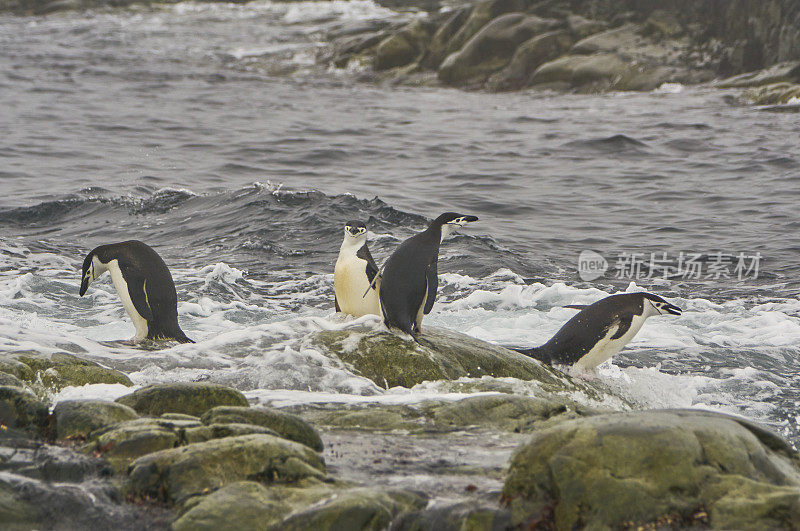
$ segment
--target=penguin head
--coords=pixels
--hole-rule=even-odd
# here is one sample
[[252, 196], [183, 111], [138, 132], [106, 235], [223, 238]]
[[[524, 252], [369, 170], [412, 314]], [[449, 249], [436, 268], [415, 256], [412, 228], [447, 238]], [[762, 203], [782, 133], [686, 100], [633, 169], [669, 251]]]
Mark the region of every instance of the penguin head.
[[682, 309], [668, 302], [659, 296], [649, 293], [643, 292], [642, 295], [646, 314], [648, 309], [652, 312], [651, 315], [661, 315], [666, 314], [681, 315]]
[[353, 243], [362, 243], [366, 241], [367, 235], [367, 229], [364, 223], [356, 221], [350, 221], [345, 224], [344, 231], [344, 238], [346, 242]]
[[86, 257], [83, 263], [82, 272], [82, 279], [79, 294], [81, 297], [85, 294], [89, 286], [94, 280], [107, 271], [107, 266], [101, 262], [93, 250]]
[[476, 216], [460, 214], [453, 212], [448, 212], [439, 216], [430, 226], [441, 226], [442, 234], [442, 239], [449, 234], [458, 228], [465, 226], [465, 225], [479, 220]]

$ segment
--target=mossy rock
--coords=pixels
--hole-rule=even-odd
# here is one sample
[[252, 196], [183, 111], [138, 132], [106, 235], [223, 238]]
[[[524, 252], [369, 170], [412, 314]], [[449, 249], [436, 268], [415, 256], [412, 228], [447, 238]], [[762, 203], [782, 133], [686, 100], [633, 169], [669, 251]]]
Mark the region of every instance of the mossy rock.
[[304, 531], [310, 529], [322, 531], [350, 530], [377, 531], [387, 529], [394, 519], [404, 513], [424, 508], [427, 504], [427, 497], [421, 493], [398, 489], [376, 489], [371, 487], [354, 489], [338, 493], [329, 501], [317, 503], [311, 508], [295, 513], [272, 529]]
[[87, 453], [103, 456], [117, 473], [124, 473], [133, 461], [142, 456], [162, 450], [173, 448], [180, 445], [184, 439], [181, 429], [171, 424], [159, 422], [155, 419], [138, 419], [124, 422], [89, 433], [88, 442], [83, 448]]
[[0, 425], [10, 428], [20, 428], [30, 431], [39, 432], [47, 426], [49, 414], [48, 407], [31, 392], [19, 387], [9, 386], [0, 386]]
[[797, 454], [780, 437], [740, 419], [725, 415], [689, 410], [654, 410], [598, 416], [568, 421], [534, 433], [533, 438], [516, 452], [511, 461], [503, 495], [511, 507], [515, 524], [541, 519], [560, 529], [579, 527], [604, 528], [669, 525], [743, 529], [786, 528], [800, 520], [800, 473]]
[[203, 415], [202, 420], [203, 424], [217, 424], [232, 423], [253, 424], [271, 429], [279, 436], [305, 445], [317, 451], [323, 451], [323, 443], [318, 433], [303, 419], [294, 415], [274, 409], [224, 406], [219, 406], [210, 410]]
[[754, 72], [750, 72], [742, 74], [721, 81], [716, 85], [722, 88], [750, 88], [785, 83], [790, 85], [800, 83], [800, 62], [795, 61], [777, 64], [765, 69]]
[[53, 410], [56, 426], [56, 435], [58, 439], [63, 439], [75, 437], [84, 438], [94, 431], [103, 427], [138, 418], [138, 414], [132, 408], [118, 403], [100, 400], [70, 400], [59, 402]]
[[513, 528], [511, 524], [511, 511], [500, 507], [496, 502], [477, 500], [471, 500], [464, 502], [449, 504], [438, 503], [418, 511], [411, 511], [399, 517], [392, 525], [392, 531], [506, 531]]
[[204, 530], [215, 531], [223, 529], [230, 531], [248, 531], [265, 528], [280, 521], [292, 511], [292, 507], [275, 496], [271, 489], [252, 481], [241, 481], [227, 485], [212, 493], [194, 500], [190, 508], [172, 524], [173, 531], [187, 531]]
[[0, 386], [25, 387], [24, 382], [12, 374], [0, 372]]
[[181, 503], [191, 497], [212, 492], [229, 483], [246, 480], [258, 481], [263, 484], [290, 484], [309, 479], [324, 481], [326, 468], [322, 457], [307, 446], [270, 435], [256, 434], [234, 437], [228, 437], [157, 452], [139, 458], [132, 464], [126, 486], [127, 492], [134, 497], [159, 499], [171, 503]]
[[510, 432], [530, 432], [540, 427], [580, 416], [599, 414], [597, 411], [587, 408], [568, 399], [556, 397], [529, 397], [504, 394], [474, 396], [455, 401], [430, 400], [423, 402], [417, 406], [372, 404], [342, 407], [306, 406], [301, 414], [314, 423], [328, 428], [382, 432], [405, 431], [412, 433], [444, 432], [474, 428]]
[[133, 393], [117, 398], [117, 402], [131, 407], [143, 415], [159, 416], [165, 413], [177, 413], [198, 416], [215, 407], [224, 405], [233, 406], [249, 406], [247, 400], [241, 392], [221, 385], [202, 382], [177, 382], [179, 383], [158, 384], [139, 389]]
[[4, 364], [15, 361], [28, 367], [28, 371], [17, 366], [17, 372], [12, 374], [29, 383], [36, 384], [41, 379], [41, 384], [50, 389], [58, 390], [70, 386], [81, 386], [89, 384], [120, 384], [128, 386], [133, 385], [129, 378], [119, 371], [102, 366], [95, 362], [82, 359], [74, 355], [66, 353], [55, 353], [49, 356], [42, 355], [34, 352], [14, 352], [4, 355]]
[[573, 41], [568, 32], [562, 30], [538, 35], [521, 44], [516, 50], [508, 65], [502, 70], [491, 76], [487, 83], [487, 88], [497, 91], [502, 90], [513, 90], [529, 85], [531, 76], [539, 66], [554, 59], [562, 54], [572, 45]]
[[29, 382], [33, 381], [35, 377], [35, 373], [29, 366], [10, 356], [6, 353], [0, 355], [0, 373], [7, 373], [21, 380]]
[[375, 69], [379, 71], [410, 64], [418, 60], [423, 53], [435, 28], [427, 21], [418, 19], [410, 23], [395, 33], [387, 37], [378, 44], [375, 55], [374, 64]]
[[442, 57], [445, 57], [460, 50], [467, 42], [491, 21], [504, 14], [518, 12], [524, 12], [527, 6], [525, 0], [487, 0], [477, 4], [471, 11], [466, 19], [449, 40], [446, 50]]
[[512, 377], [524, 380], [536, 380], [544, 391], [579, 390], [577, 386], [566, 376], [528, 356], [454, 332], [439, 328], [427, 326], [421, 337], [423, 345], [402, 338], [392, 333], [358, 329], [323, 331], [313, 336], [313, 343], [325, 353], [349, 365], [356, 373], [368, 378], [384, 389], [399, 386], [410, 387], [428, 381], [457, 379], [463, 377], [479, 378], [486, 375], [496, 377]]
[[199, 442], [203, 442], [214, 439], [244, 435], [255, 434], [265, 434], [280, 437], [278, 433], [266, 427], [252, 424], [238, 423], [226, 423], [222, 424], [211, 424], [207, 426], [200, 426], [186, 429], [183, 434], [183, 439], [186, 444], [191, 444]]
[[796, 102], [800, 101], [800, 84], [796, 84], [784, 82], [782, 83], [777, 83], [761, 86], [745, 91], [744, 98], [746, 101], [756, 105], [784, 105], [790, 102]]

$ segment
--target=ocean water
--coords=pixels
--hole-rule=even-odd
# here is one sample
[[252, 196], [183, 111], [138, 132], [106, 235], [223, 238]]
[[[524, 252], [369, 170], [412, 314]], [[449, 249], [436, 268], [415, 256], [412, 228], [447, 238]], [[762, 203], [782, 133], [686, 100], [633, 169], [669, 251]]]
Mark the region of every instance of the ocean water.
[[[346, 220], [366, 221], [373, 255], [382, 263], [396, 245], [445, 210], [477, 215], [480, 222], [445, 241], [440, 256], [440, 297], [425, 322], [505, 345], [526, 346], [543, 343], [574, 313], [565, 304], [588, 303], [618, 291], [648, 289], [685, 308], [682, 317], [652, 317], [631, 344], [594, 376], [638, 408], [694, 407], [727, 411], [760, 420], [800, 444], [800, 246], [795, 234], [800, 225], [800, 161], [797, 116], [738, 104], [735, 92], [670, 85], [648, 94], [567, 95], [536, 92], [493, 94], [370, 83], [355, 69], [334, 70], [315, 62], [326, 32], [411, 18], [365, 1], [254, 3], [243, 5], [182, 3], [160, 8], [74, 13], [32, 18], [0, 16], [0, 286], [0, 349], [70, 352], [128, 372], [135, 383], [204, 380], [235, 386], [256, 402], [278, 406], [327, 402], [415, 403], [433, 396], [455, 400], [464, 397], [431, 382], [412, 389], [383, 389], [329, 361], [307, 341], [315, 331], [361, 325], [380, 326], [376, 317], [348, 320], [334, 314], [332, 272]], [[135, 333], [107, 276], [79, 298], [80, 264], [95, 245], [134, 238], [150, 243], [169, 264], [178, 289], [181, 326], [198, 343], [139, 348], [118, 343]], [[621, 259], [639, 252], [646, 265], [652, 253], [677, 263], [679, 255], [701, 254], [702, 277], [632, 275]], [[603, 255], [611, 266], [604, 276], [588, 282], [578, 275], [578, 255], [588, 249]], [[54, 400], [80, 396], [115, 397], [129, 391], [120, 385], [64, 389]], [[733, 267], [737, 255], [759, 256], [758, 269], [739, 279]], [[735, 257], [723, 275], [710, 274], [715, 252]]]

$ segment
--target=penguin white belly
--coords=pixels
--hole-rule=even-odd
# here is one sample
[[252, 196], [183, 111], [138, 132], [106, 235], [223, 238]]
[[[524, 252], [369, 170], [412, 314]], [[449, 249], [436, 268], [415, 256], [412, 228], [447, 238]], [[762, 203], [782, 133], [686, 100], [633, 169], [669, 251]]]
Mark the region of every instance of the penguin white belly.
[[[340, 257], [336, 263], [334, 273], [334, 286], [336, 297], [340, 310], [344, 313], [359, 317], [370, 314], [381, 315], [379, 296], [380, 281], [376, 282], [375, 289], [369, 289], [370, 283], [366, 273], [367, 262], [355, 256], [350, 257]], [[363, 294], [369, 290], [366, 296]]]
[[136, 329], [135, 341], [142, 341], [147, 337], [148, 331], [148, 325], [146, 319], [139, 314], [135, 308], [129, 293], [127, 284], [118, 265], [118, 261], [114, 259], [107, 264], [107, 268], [120, 299], [126, 312], [131, 319]]
[[642, 315], [634, 315], [631, 322], [631, 325], [627, 332], [620, 337], [615, 339], [609, 339], [618, 331], [618, 326], [612, 326], [608, 331], [606, 336], [602, 339], [586, 354], [575, 363], [574, 366], [583, 369], [593, 369], [609, 359], [616, 354], [629, 343], [642, 327], [648, 316]]

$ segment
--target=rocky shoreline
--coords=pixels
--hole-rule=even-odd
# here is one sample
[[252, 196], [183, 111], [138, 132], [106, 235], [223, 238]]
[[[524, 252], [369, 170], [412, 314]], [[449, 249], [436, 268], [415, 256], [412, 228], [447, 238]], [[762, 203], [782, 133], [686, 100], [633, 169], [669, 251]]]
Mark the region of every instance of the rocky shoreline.
[[[618, 411], [574, 401], [576, 395], [601, 397], [606, 391], [501, 348], [456, 333], [431, 328], [424, 347], [367, 329], [314, 333], [307, 341], [351, 370], [380, 382], [404, 373], [408, 386], [431, 380], [448, 381], [454, 392], [470, 392], [455, 399], [428, 399], [416, 405], [322, 403], [288, 408], [252, 407], [238, 390], [207, 382], [159, 384], [138, 389], [116, 400], [68, 400], [48, 408], [48, 392], [64, 386], [127, 381], [123, 374], [71, 355], [35, 356], [28, 352], [0, 354], [0, 519], [14, 529], [76, 529], [94, 526], [127, 529], [475, 529], [607, 527], [790, 528], [800, 519], [800, 457], [788, 443], [770, 431], [741, 418], [694, 410]], [[517, 371], [527, 390], [521, 394], [506, 376]]]

